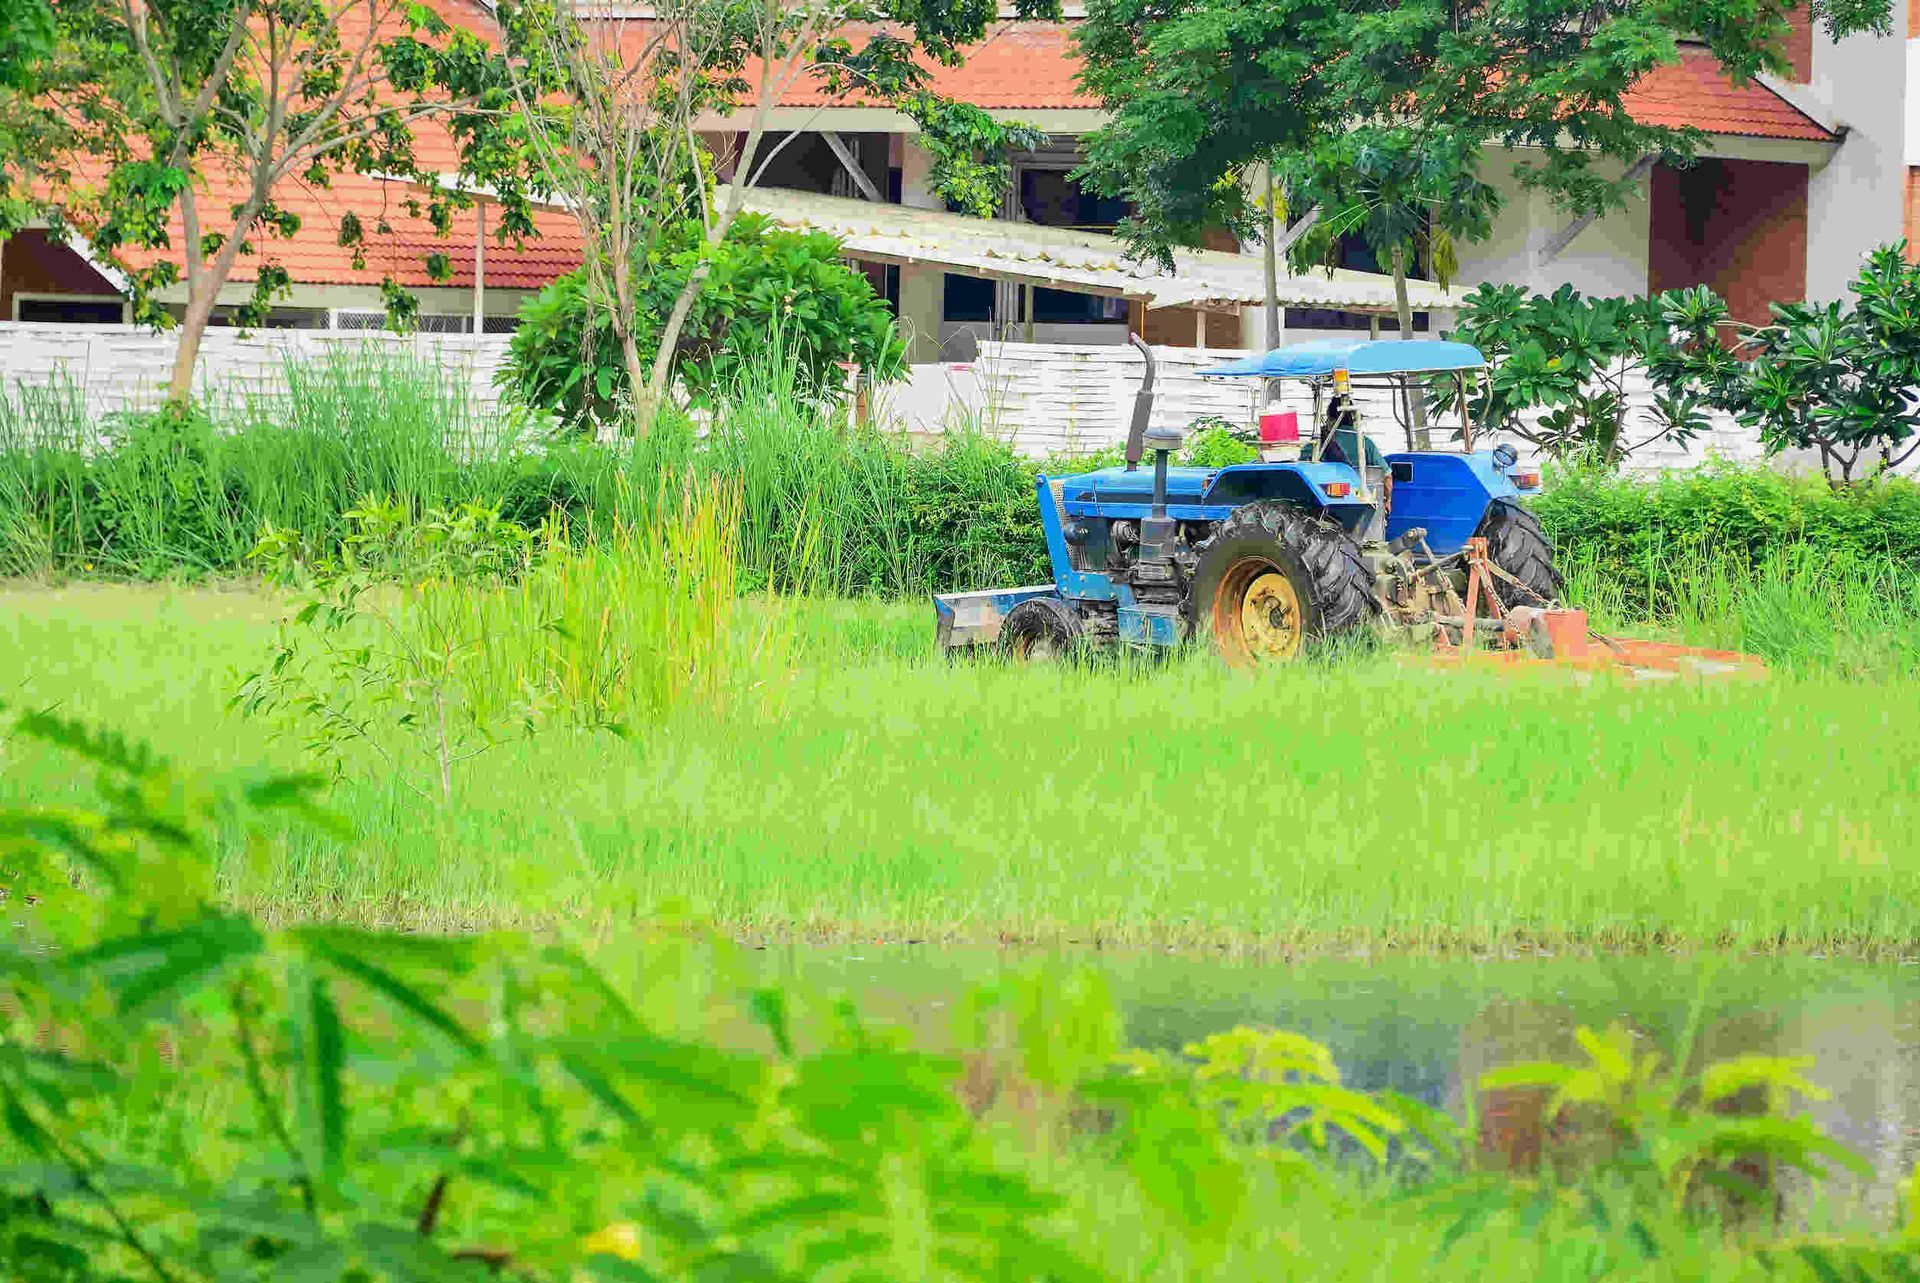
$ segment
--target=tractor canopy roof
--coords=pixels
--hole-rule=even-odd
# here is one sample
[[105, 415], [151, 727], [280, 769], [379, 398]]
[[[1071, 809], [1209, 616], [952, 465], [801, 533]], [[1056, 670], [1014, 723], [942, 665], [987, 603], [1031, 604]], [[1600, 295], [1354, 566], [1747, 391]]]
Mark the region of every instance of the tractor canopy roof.
[[1361, 340], [1331, 339], [1302, 342], [1198, 372], [1208, 377], [1318, 378], [1331, 376], [1338, 369], [1355, 376], [1418, 373], [1480, 369], [1487, 363], [1479, 349], [1464, 343], [1433, 340]]

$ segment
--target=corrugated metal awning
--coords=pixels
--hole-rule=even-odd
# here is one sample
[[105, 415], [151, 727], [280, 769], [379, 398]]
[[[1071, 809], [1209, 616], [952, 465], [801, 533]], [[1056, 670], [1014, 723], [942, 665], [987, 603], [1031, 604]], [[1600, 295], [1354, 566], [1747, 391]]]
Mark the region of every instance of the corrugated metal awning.
[[[840, 239], [849, 257], [886, 263], [936, 265], [956, 273], [1141, 301], [1150, 309], [1183, 306], [1224, 309], [1262, 305], [1267, 296], [1261, 255], [1178, 249], [1173, 273], [1165, 273], [1155, 264], [1128, 260], [1124, 242], [1114, 236], [1022, 222], [982, 219], [947, 212], [774, 188], [758, 188], [746, 193], [746, 205], [785, 227], [825, 231]], [[1395, 303], [1389, 276], [1343, 270], [1280, 277], [1279, 301], [1286, 306], [1391, 313]], [[1411, 307], [1421, 311], [1458, 306], [1459, 296], [1427, 281], [1408, 281]]]

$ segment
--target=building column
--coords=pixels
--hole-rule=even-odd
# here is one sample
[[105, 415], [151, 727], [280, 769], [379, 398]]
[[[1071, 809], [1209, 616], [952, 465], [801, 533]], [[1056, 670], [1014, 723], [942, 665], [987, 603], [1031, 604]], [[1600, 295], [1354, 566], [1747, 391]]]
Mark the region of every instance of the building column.
[[[944, 272], [938, 265], [902, 264], [899, 273], [899, 324], [908, 342], [908, 362], [929, 363], [940, 359], [940, 327], [944, 297]], [[908, 134], [899, 137], [901, 165], [901, 205], [914, 208], [943, 209], [944, 205], [931, 190], [932, 157], [918, 144], [917, 136]]]
[[1808, 188], [1805, 298], [1820, 304], [1844, 298], [1868, 251], [1898, 239], [1905, 233], [1907, 168], [1919, 150], [1906, 130], [1916, 88], [1909, 81], [1908, 6], [1892, 6], [1893, 29], [1888, 37], [1865, 32], [1834, 43], [1823, 31], [1812, 33], [1810, 95], [1830, 112], [1832, 123], [1844, 127], [1844, 137], [1825, 162], [1810, 167]]

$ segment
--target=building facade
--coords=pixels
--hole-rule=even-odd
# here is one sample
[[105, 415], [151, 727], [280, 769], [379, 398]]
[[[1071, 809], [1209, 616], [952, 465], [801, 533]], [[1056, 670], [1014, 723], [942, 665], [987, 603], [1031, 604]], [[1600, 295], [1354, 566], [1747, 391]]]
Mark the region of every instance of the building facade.
[[[1633, 198], [1600, 218], [1572, 219], [1512, 179], [1508, 156], [1489, 154], [1485, 171], [1505, 197], [1490, 238], [1460, 247], [1461, 287], [1494, 280], [1546, 291], [1566, 283], [1594, 294], [1633, 294], [1704, 283], [1726, 296], [1740, 320], [1763, 321], [1773, 301], [1839, 298], [1865, 250], [1907, 234], [1920, 214], [1920, 97], [1909, 91], [1920, 57], [1908, 34], [1914, 15], [1902, 6], [1892, 34], [1833, 42], [1804, 27], [1791, 46], [1792, 75], [1736, 85], [1697, 47], [1634, 86], [1627, 104], [1642, 121], [1700, 128], [1707, 139], [1697, 163], [1679, 167], [1648, 159], [1633, 167]], [[425, 328], [444, 332], [505, 331], [528, 294], [579, 262], [579, 231], [564, 211], [544, 211], [538, 240], [510, 247], [488, 232], [484, 208], [443, 239], [411, 212], [403, 185], [347, 174], [324, 192], [301, 187], [277, 197], [303, 219], [295, 237], [262, 245], [296, 282], [270, 324], [323, 330], [379, 327], [383, 278], [416, 292]], [[1379, 311], [1290, 304], [1279, 334], [1266, 334], [1260, 307], [1157, 306], [1142, 313], [1114, 294], [1001, 278], [932, 261], [867, 263], [871, 280], [895, 307], [919, 361], [962, 355], [981, 339], [1119, 343], [1132, 327], [1158, 343], [1238, 348], [1315, 332], [1363, 330], [1381, 325]], [[1099, 104], [1079, 89], [1072, 23], [999, 22], [958, 68], [935, 67], [933, 89], [1045, 131], [1047, 146], [1011, 156], [1011, 179], [1000, 213], [1005, 221], [1094, 233], [1111, 232], [1125, 207], [1074, 182], [1084, 137], [1103, 120]], [[760, 186], [909, 208], [940, 209], [912, 121], [886, 107], [831, 98], [803, 79], [775, 110], [765, 147], [779, 149]], [[32, 228], [0, 245], [0, 321], [118, 323], [126, 317], [120, 280], [79, 242], [59, 244]], [[383, 230], [369, 237], [362, 264], [337, 242], [338, 219], [349, 209]], [[491, 22], [479, 0], [441, 0], [449, 16], [485, 32]], [[255, 260], [243, 260], [227, 293], [230, 306], [250, 293]], [[738, 121], [705, 121], [717, 154], [726, 155]], [[445, 255], [452, 274], [435, 279], [425, 267], [429, 254]], [[1424, 308], [1415, 329], [1440, 323]], [[1351, 267], [1371, 268], [1357, 245]], [[1227, 237], [1208, 248], [1239, 250]]]

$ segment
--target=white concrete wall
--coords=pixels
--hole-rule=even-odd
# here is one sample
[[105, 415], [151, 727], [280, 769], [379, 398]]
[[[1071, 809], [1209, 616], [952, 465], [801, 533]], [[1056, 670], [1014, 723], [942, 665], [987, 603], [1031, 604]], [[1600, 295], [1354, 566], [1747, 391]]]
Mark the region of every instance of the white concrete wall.
[[1888, 37], [1862, 33], [1834, 43], [1815, 27], [1812, 79], [1805, 91], [1827, 110], [1832, 125], [1845, 129], [1844, 140], [1825, 164], [1813, 168], [1809, 177], [1807, 291], [1810, 300], [1822, 302], [1843, 298], [1865, 252], [1904, 235], [1904, 200], [1912, 134], [1907, 121], [1914, 90], [1908, 79], [1910, 56], [1906, 33], [1907, 6], [1892, 5], [1893, 32]]
[[[978, 427], [1031, 456], [1095, 451], [1124, 442], [1143, 369], [1142, 359], [1130, 349], [1093, 345], [1068, 346], [985, 343], [977, 363], [918, 366], [908, 390], [891, 392], [881, 400], [881, 411], [917, 434], [931, 435], [964, 426]], [[1184, 428], [1202, 416], [1217, 416], [1242, 426], [1254, 422], [1260, 381], [1204, 378], [1197, 372], [1245, 353], [1157, 347], [1158, 369], [1154, 423]], [[1647, 473], [1696, 466], [1714, 456], [1747, 462], [1765, 457], [1755, 433], [1719, 414], [1689, 448], [1660, 441], [1631, 456], [1629, 471]], [[1385, 390], [1367, 387], [1358, 393], [1364, 427], [1385, 452], [1406, 449], [1406, 438]], [[1628, 440], [1636, 443], [1655, 434], [1648, 417], [1653, 393], [1643, 378], [1628, 382], [1630, 409]], [[1279, 407], [1299, 412], [1303, 436], [1311, 432], [1313, 399], [1304, 383], [1284, 382]], [[1448, 448], [1458, 421], [1444, 417], [1436, 426], [1438, 446]], [[1513, 440], [1524, 459], [1536, 456], [1528, 442]], [[1476, 437], [1476, 445], [1492, 444], [1501, 437]]]
[[[1459, 246], [1461, 280], [1468, 283], [1518, 284], [1532, 291], [1549, 292], [1566, 283], [1591, 296], [1644, 295], [1648, 285], [1649, 201], [1647, 183], [1643, 179], [1625, 205], [1594, 220], [1553, 259], [1542, 261], [1545, 243], [1575, 220], [1545, 195], [1524, 188], [1513, 173], [1514, 157], [1510, 150], [1493, 148], [1484, 155], [1483, 176], [1500, 194], [1503, 202], [1487, 238]], [[1609, 161], [1602, 171], [1616, 178], [1626, 167]]]
[[[154, 409], [163, 402], [175, 350], [175, 336], [131, 326], [65, 326], [0, 323], [0, 388], [12, 393], [18, 386], [39, 387], [67, 380], [81, 389], [90, 416], [96, 419], [117, 411]], [[247, 334], [223, 328], [208, 330], [203, 339], [197, 381], [200, 394], [209, 398], [284, 395], [286, 362], [362, 345], [407, 352], [436, 362], [467, 385], [478, 403], [489, 408], [499, 401], [493, 378], [503, 359], [510, 336], [411, 335], [303, 330], [262, 330]]]

